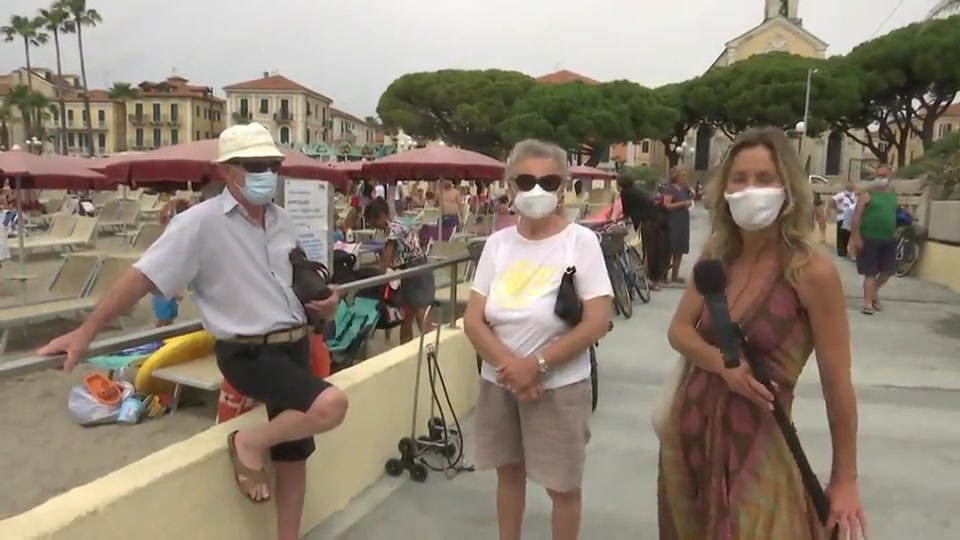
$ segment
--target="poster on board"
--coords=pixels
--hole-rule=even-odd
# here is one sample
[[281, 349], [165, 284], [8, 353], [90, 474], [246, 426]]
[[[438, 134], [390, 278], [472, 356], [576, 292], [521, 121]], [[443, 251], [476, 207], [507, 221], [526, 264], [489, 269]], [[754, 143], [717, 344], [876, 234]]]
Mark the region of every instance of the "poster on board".
[[333, 192], [330, 183], [314, 180], [293, 179], [289, 178], [284, 181], [283, 206], [296, 225], [300, 243], [309, 259], [323, 264], [330, 268], [332, 256], [333, 232]]

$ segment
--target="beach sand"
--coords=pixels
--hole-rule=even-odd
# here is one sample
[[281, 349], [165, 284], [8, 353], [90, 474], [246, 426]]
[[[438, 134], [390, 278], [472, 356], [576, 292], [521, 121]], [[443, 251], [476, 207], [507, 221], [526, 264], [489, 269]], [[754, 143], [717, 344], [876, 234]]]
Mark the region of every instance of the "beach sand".
[[[188, 396], [192, 406], [182, 407], [175, 415], [145, 421], [136, 426], [114, 425], [85, 428], [74, 424], [66, 412], [68, 393], [93, 368], [81, 367], [71, 374], [51, 370], [0, 381], [0, 474], [4, 488], [0, 496], [0, 520], [24, 512], [69, 489], [86, 484], [152, 453], [207, 429], [214, 424], [217, 393], [202, 393]], [[14, 332], [7, 353], [0, 358], [0, 363], [29, 354], [50, 339], [75, 327], [78, 322], [56, 321], [31, 326], [24, 332]], [[42, 275], [32, 283], [27, 298], [34, 300], [43, 298], [43, 291], [57, 265], [57, 258], [45, 257], [29, 263], [28, 273]], [[153, 326], [152, 313], [147, 299], [139, 305], [134, 315], [132, 329]], [[0, 294], [0, 308], [20, 303], [18, 286], [7, 285], [5, 296]], [[369, 345], [369, 355], [373, 356], [389, 349], [380, 331]], [[196, 319], [198, 314], [191, 300], [187, 297], [181, 307], [181, 320]], [[120, 334], [118, 329], [102, 333], [101, 338]], [[393, 331], [392, 342], [396, 345], [399, 332]], [[1, 271], [10, 271], [14, 265], [5, 264]]]
[[[67, 401], [70, 389], [93, 369], [88, 366], [82, 366], [70, 374], [52, 370], [0, 381], [0, 476], [4, 488], [0, 496], [0, 519], [16, 515], [32, 508], [59, 494], [92, 481], [161, 449], [199, 433], [214, 424], [217, 393], [186, 394], [190, 406], [181, 406], [177, 414], [143, 422], [135, 426], [111, 425], [86, 428], [76, 425], [67, 414]], [[32, 325], [22, 331], [13, 331], [6, 353], [0, 356], [0, 363], [28, 355], [51, 339], [76, 327], [80, 321], [52, 321]], [[30, 257], [24, 273], [34, 277], [27, 281], [27, 300], [33, 302], [54, 299], [46, 292], [61, 260], [58, 254], [35, 254]], [[154, 326], [148, 297], [138, 305], [125, 330], [111, 329], [101, 334], [99, 338], [113, 337], [127, 331]], [[0, 309], [24, 302], [19, 282], [0, 281]], [[368, 358], [384, 352], [398, 343], [399, 331], [394, 330], [388, 345], [383, 332], [377, 332], [368, 345]], [[198, 311], [189, 296], [181, 304], [180, 321], [198, 319]], [[97, 250], [114, 252], [120, 249], [122, 239], [117, 237], [100, 237]], [[21, 270], [16, 261], [4, 261], [0, 276], [20, 274]]]

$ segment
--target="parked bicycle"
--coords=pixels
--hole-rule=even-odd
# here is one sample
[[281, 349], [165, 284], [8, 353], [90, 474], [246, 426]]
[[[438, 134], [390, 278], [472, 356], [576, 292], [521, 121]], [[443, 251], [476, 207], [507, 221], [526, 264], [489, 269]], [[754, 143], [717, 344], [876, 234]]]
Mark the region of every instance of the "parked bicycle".
[[614, 306], [618, 314], [628, 319], [633, 315], [633, 301], [638, 298], [644, 303], [649, 303], [651, 296], [651, 287], [645, 268], [644, 260], [640, 251], [625, 242], [630, 230], [622, 220], [613, 222], [583, 223], [598, 235], [614, 294]]
[[897, 227], [895, 235], [896, 241], [896, 258], [895, 275], [898, 277], [905, 277], [912, 271], [920, 257], [921, 253], [921, 246], [922, 240], [920, 234], [915, 225], [905, 225]]

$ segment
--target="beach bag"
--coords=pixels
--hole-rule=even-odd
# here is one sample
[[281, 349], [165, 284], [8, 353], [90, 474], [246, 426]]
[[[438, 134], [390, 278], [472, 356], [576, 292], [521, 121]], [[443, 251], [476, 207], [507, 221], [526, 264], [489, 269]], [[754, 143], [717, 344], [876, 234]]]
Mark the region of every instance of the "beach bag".
[[[576, 272], [576, 267], [572, 264], [564, 270], [558, 290], [554, 308], [554, 312], [557, 317], [571, 327], [578, 325], [582, 319], [582, 315], [583, 305], [578, 293], [575, 280]], [[565, 255], [567, 262], [571, 261], [571, 250], [569, 245], [570, 240], [565, 238]]]
[[122, 382], [123, 394], [120, 400], [115, 404], [105, 404], [100, 402], [88, 389], [84, 384], [75, 385], [69, 393], [67, 406], [69, 415], [73, 421], [82, 426], [92, 426], [116, 423], [119, 419], [122, 401], [133, 395], [133, 386]]

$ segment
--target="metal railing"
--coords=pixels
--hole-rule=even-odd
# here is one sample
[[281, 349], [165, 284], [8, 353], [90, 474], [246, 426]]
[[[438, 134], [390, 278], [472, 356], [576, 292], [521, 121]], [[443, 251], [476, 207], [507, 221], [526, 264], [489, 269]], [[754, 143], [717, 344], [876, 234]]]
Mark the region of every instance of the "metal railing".
[[[384, 285], [392, 281], [449, 268], [451, 276], [449, 305], [451, 305], [449, 325], [453, 327], [456, 323], [457, 306], [458, 266], [462, 264], [469, 264], [474, 260], [468, 255], [428, 262], [420, 266], [360, 280], [336, 286], [341, 297], [347, 297], [361, 290]], [[201, 320], [192, 320], [164, 327], [140, 330], [115, 337], [94, 341], [84, 356], [93, 357], [112, 353], [198, 331], [203, 328]], [[65, 355], [42, 356], [34, 355], [4, 362], [0, 359], [0, 379], [15, 377], [50, 369], [58, 369], [64, 363]]]

